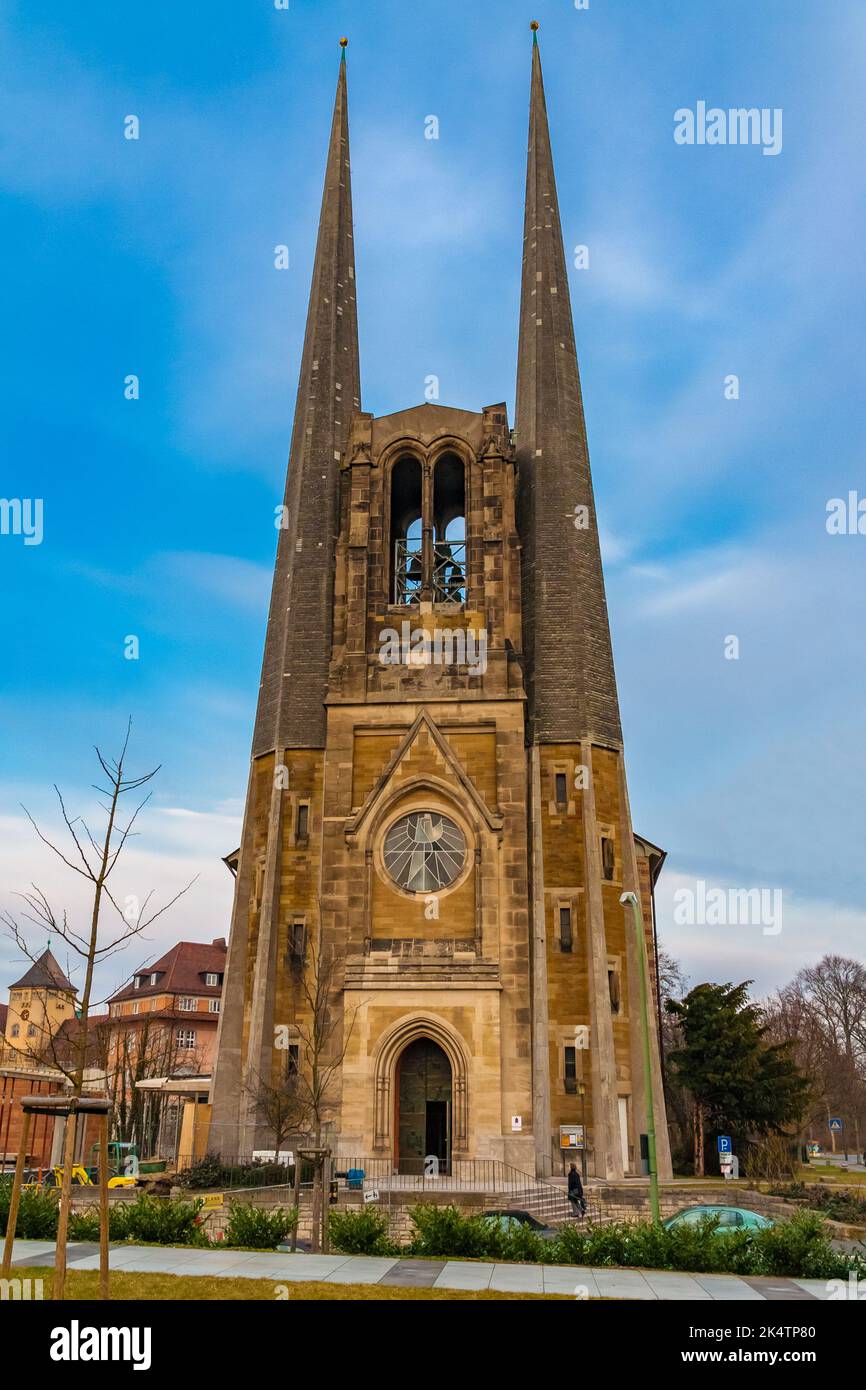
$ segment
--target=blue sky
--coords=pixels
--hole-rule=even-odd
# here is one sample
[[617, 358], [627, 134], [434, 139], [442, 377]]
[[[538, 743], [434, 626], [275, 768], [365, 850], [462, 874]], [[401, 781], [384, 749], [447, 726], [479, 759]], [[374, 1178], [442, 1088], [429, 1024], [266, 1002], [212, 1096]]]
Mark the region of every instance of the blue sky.
[[[281, 498], [341, 33], [347, 33], [363, 406], [379, 414], [421, 401], [427, 375], [440, 377], [442, 402], [476, 409], [506, 397], [513, 412], [530, 51], [529, 18], [538, 17], [566, 246], [588, 245], [590, 269], [571, 271], [571, 289], [605, 555], [636, 828], [670, 852], [659, 900], [659, 931], [694, 979], [754, 977], [767, 990], [828, 949], [863, 954], [866, 749], [863, 536], [827, 536], [826, 501], [866, 485], [864, 470], [863, 57], [866, 17], [860, 0], [731, 0], [723, 9], [686, 0], [601, 0], [485, 5], [298, 0], [234, 3], [61, 6], [29, 0], [0, 11], [0, 186], [7, 341], [0, 496], [44, 498], [44, 543], [1, 535], [3, 680], [0, 684], [0, 906], [35, 879], [75, 913], [84, 908], [75, 886], [35, 845], [18, 803], [51, 822], [50, 783], [58, 780], [76, 809], [92, 805], [92, 742], [116, 747], [131, 712], [136, 766], [164, 765], [122, 888], [168, 894], [199, 873], [186, 900], [105, 979], [106, 986], [178, 937], [207, 939], [226, 933], [232, 885], [219, 857], [236, 845], [274, 547], [273, 508]], [[695, 882], [784, 890], [784, 930], [678, 928], [670, 918], [673, 891]], [[697, 104], [783, 109], [783, 148], [676, 146], [673, 113]], [[0, 944], [0, 980], [13, 978], [21, 958]], [[273, 247], [289, 245], [290, 270], [273, 269]], [[140, 140], [122, 138], [126, 115], [139, 116]], [[740, 376], [740, 400], [725, 400], [724, 377]], [[123, 398], [127, 374], [140, 376], [140, 400]], [[139, 636], [140, 660], [124, 660], [126, 635]], [[724, 660], [727, 635], [740, 637], [740, 660]], [[439, 117], [440, 139], [423, 138], [429, 114]]]

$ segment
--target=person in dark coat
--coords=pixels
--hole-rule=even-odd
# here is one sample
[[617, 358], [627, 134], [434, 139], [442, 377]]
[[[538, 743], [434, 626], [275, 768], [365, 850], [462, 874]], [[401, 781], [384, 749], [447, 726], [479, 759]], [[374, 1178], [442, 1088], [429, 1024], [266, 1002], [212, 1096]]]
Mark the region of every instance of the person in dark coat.
[[573, 1206], [575, 1216], [580, 1217], [585, 1213], [586, 1205], [582, 1183], [576, 1165], [571, 1163], [567, 1177], [568, 1197]]

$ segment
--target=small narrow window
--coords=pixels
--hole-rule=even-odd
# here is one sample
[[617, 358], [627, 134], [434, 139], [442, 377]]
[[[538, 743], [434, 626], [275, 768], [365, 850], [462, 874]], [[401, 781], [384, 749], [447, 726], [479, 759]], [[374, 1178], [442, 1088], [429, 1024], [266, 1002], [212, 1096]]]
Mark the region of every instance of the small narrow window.
[[571, 907], [567, 905], [560, 905], [559, 910], [559, 924], [561, 951], [570, 953], [572, 950], [572, 924]]
[[577, 1079], [576, 1048], [573, 1046], [564, 1046], [564, 1083], [566, 1093], [573, 1094], [577, 1092]]
[[297, 1074], [299, 1069], [299, 1044], [290, 1044], [287, 1050], [287, 1074], [291, 1076]]
[[608, 970], [609, 993], [611, 1012], [619, 1015], [621, 998], [619, 972], [614, 969]]
[[567, 775], [563, 772], [557, 772], [555, 775], [555, 799], [557, 807], [567, 807]]
[[296, 841], [304, 841], [308, 839], [309, 827], [309, 805], [306, 803], [300, 803], [297, 809], [296, 832]]
[[602, 869], [604, 881], [612, 881], [614, 877], [615, 859], [614, 844], [613, 840], [607, 837], [602, 837], [601, 843], [602, 855]]
[[301, 919], [293, 922], [291, 926], [290, 945], [290, 953], [293, 960], [300, 961], [304, 959], [306, 942], [306, 933], [305, 922]]

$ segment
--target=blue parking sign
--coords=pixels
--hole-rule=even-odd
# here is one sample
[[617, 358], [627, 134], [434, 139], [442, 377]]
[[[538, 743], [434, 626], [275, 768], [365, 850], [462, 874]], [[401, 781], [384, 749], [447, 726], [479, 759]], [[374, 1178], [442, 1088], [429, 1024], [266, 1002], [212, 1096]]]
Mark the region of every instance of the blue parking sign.
[[719, 1154], [726, 1154], [732, 1152], [732, 1141], [730, 1136], [719, 1135], [717, 1139], [717, 1148]]

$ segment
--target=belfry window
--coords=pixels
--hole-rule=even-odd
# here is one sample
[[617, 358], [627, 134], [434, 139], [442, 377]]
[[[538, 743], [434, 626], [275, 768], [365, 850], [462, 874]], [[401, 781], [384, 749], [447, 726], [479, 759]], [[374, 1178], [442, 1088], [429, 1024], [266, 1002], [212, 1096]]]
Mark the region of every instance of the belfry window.
[[437, 460], [434, 476], [434, 541], [433, 578], [434, 602], [466, 604], [466, 572], [465, 470], [462, 460], [450, 453]]
[[447, 453], [438, 459], [432, 472], [412, 456], [397, 459], [391, 474], [390, 528], [391, 550], [390, 601], [396, 605], [414, 605], [424, 601], [465, 605], [467, 598], [467, 549], [464, 463], [455, 454]]
[[397, 605], [418, 603], [422, 596], [424, 564], [422, 518], [422, 475], [420, 462], [414, 457], [405, 457], [398, 460], [391, 473], [391, 542], [392, 550], [391, 601]]

